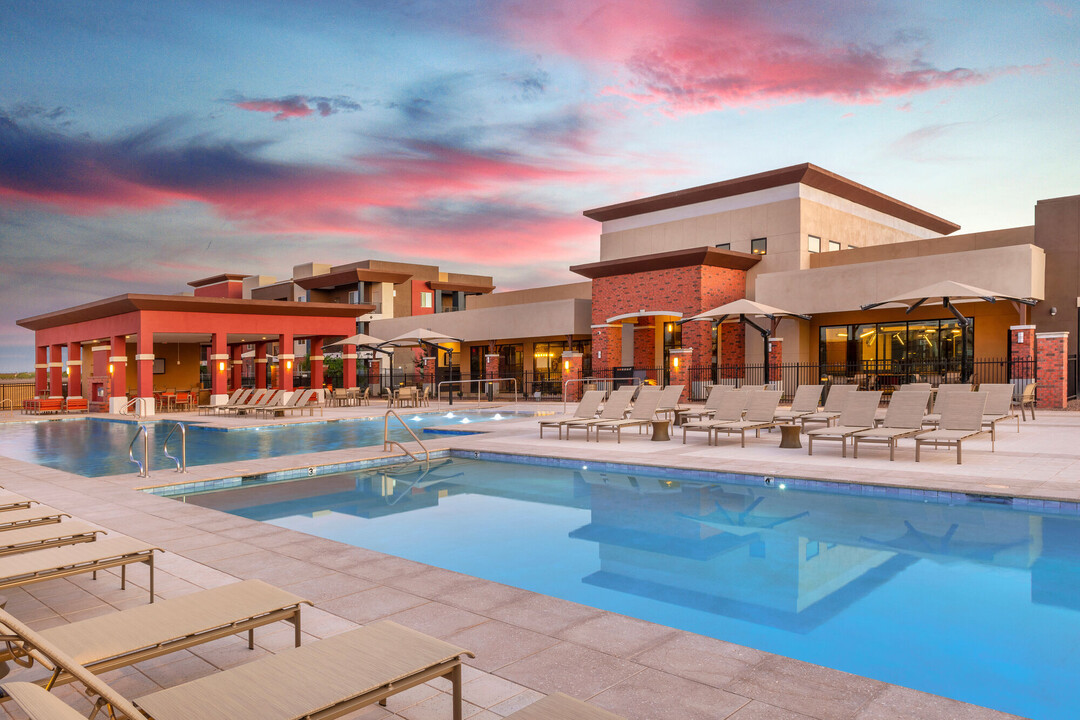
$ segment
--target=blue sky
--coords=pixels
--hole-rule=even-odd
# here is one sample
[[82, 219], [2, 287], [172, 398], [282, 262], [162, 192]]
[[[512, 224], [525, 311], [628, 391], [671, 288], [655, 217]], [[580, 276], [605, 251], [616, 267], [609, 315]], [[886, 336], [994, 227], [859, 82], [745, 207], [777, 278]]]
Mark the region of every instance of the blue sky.
[[1031, 224], [1037, 199], [1080, 193], [1079, 136], [1071, 99], [1080, 94], [1080, 2], [833, 2], [829, 3], [551, 0], [545, 3], [464, 1], [273, 3], [0, 2], [4, 70], [0, 76], [0, 370], [32, 368], [32, 333], [13, 325], [16, 319], [126, 292], [179, 292], [191, 280], [224, 271], [288, 276], [293, 264], [310, 261], [341, 263], [373, 257], [437, 264], [451, 270], [492, 274], [501, 290], [575, 280], [566, 267], [597, 258], [599, 225], [581, 217], [583, 209], [808, 161], [959, 223], [963, 232]]

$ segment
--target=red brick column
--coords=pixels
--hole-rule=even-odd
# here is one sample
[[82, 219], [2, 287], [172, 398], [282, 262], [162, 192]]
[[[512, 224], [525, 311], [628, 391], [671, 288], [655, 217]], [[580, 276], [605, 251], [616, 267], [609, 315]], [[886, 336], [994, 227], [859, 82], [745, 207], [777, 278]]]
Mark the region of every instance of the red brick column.
[[242, 355], [244, 346], [241, 344], [235, 344], [229, 347], [230, 359], [231, 367], [230, 390], [234, 391], [242, 386], [242, 382], [243, 360]]
[[722, 378], [743, 378], [745, 373], [745, 330], [742, 323], [722, 323], [720, 329], [719, 352]]
[[690, 389], [690, 375], [689, 370], [693, 355], [693, 348], [671, 348], [669, 352], [669, 376], [671, 385], [684, 385], [683, 389], [679, 399], [680, 402], [685, 402], [689, 399]]
[[769, 377], [766, 382], [778, 382], [782, 380], [782, 369], [781, 367], [783, 360], [782, 346], [783, 338], [769, 338]]
[[322, 390], [324, 383], [324, 369], [323, 340], [322, 336], [310, 339], [310, 353], [309, 357], [310, 367], [310, 388]]
[[143, 400], [141, 411], [148, 415], [154, 415], [155, 407], [153, 391], [153, 367], [154, 363], [153, 342], [153, 337], [152, 333], [140, 331], [136, 339], [136, 396]]
[[226, 403], [228, 399], [227, 386], [227, 364], [230, 359], [225, 333], [212, 333], [210, 349], [208, 360], [208, 368], [211, 379], [211, 392], [210, 405], [221, 405]]
[[63, 345], [59, 344], [49, 346], [48, 368], [49, 382], [49, 394], [51, 398], [63, 398], [63, 366], [62, 353]]
[[268, 387], [267, 372], [267, 342], [255, 342], [255, 349], [254, 367], [255, 373], [255, 389], [264, 389]]
[[690, 362], [694, 367], [711, 368], [714, 358], [712, 351], [712, 334], [711, 323], [707, 321], [694, 321], [685, 323], [682, 327], [682, 346], [693, 350], [693, 354]]
[[[349, 389], [356, 387], [357, 367], [357, 354], [355, 345], [343, 345], [342, 350], [343, 369], [342, 388]], [[369, 376], [368, 381], [372, 385], [372, 380]]]
[[[489, 379], [500, 378], [500, 354], [484, 354], [484, 378]], [[478, 384], [478, 391], [486, 397], [489, 387], [494, 395], [497, 385], [493, 384]]]
[[80, 342], [72, 342], [68, 344], [68, 398], [75, 398], [82, 397], [82, 370], [81, 349], [82, 347]]
[[604, 325], [592, 327], [592, 347], [593, 361], [592, 366], [595, 372], [603, 372], [622, 364], [621, 351], [622, 331], [621, 326]]
[[582, 379], [583, 354], [579, 352], [569, 351], [563, 351], [562, 356], [563, 369], [562, 372], [562, 380], [564, 384], [569, 380], [575, 380], [566, 387], [565, 385], [566, 400], [573, 402], [577, 402], [581, 399], [583, 387], [583, 383], [578, 381]]
[[1010, 379], [1022, 379], [1034, 381], [1034, 374], [1032, 364], [1035, 359], [1036, 326], [1032, 325], [1019, 325], [1009, 327], [1010, 337], [1010, 360], [1013, 364], [1010, 375]]
[[127, 362], [126, 347], [126, 339], [124, 335], [112, 336], [110, 354], [108, 360], [111, 378], [110, 388], [109, 409], [110, 413], [119, 413], [127, 403], [126, 392], [126, 366]]
[[631, 364], [637, 368], [652, 368], [657, 366], [656, 357], [656, 345], [655, 341], [657, 330], [655, 326], [638, 324], [634, 329], [633, 338], [634, 356]]
[[1037, 374], [1037, 406], [1041, 409], [1061, 409], [1067, 406], [1067, 378], [1068, 332], [1037, 333], [1036, 340]]
[[278, 362], [279, 362], [278, 373], [278, 379], [279, 389], [291, 395], [294, 388], [293, 383], [293, 362], [295, 358], [293, 350], [294, 346], [293, 336], [291, 332], [289, 333], [283, 333], [279, 335]]
[[48, 346], [37, 346], [35, 350], [35, 395], [40, 396], [48, 391]]
[[368, 379], [368, 385], [381, 385], [381, 359], [376, 356], [369, 362]]
[[422, 382], [424, 386], [430, 386], [432, 393], [434, 392], [436, 369], [438, 358], [426, 356], [422, 358]]

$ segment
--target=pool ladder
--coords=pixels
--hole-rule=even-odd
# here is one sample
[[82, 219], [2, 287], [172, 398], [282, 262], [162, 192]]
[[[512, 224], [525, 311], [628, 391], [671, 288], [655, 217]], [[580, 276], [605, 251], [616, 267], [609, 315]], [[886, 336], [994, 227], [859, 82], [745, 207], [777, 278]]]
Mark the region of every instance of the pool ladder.
[[[186, 426], [182, 423], [176, 422], [167, 435], [163, 444], [163, 451], [165, 456], [173, 460], [176, 464], [176, 472], [186, 474]], [[140, 423], [138, 429], [129, 446], [129, 460], [139, 467], [138, 477], [145, 478], [150, 478], [150, 455], [147, 425]], [[181, 446], [179, 458], [171, 454], [168, 449], [168, 442], [179, 427], [181, 438]], [[137, 459], [134, 454], [136, 442], [142, 437], [142, 460]]]
[[425, 462], [430, 463], [430, 456], [429, 452], [424, 444], [415, 433], [395, 411], [391, 409], [386, 411], [384, 418], [384, 426], [383, 449], [384, 452], [390, 451], [395, 444], [399, 448], [415, 462], [421, 462], [420, 458], [403, 445], [402, 443], [389, 438], [389, 420], [392, 415], [410, 435], [423, 451]]

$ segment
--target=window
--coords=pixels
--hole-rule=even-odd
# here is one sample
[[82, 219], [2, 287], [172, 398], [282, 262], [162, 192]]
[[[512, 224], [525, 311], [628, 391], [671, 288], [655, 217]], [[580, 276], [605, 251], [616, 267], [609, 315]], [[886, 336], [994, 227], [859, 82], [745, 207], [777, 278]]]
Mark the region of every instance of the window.
[[354, 290], [348, 292], [348, 304], [358, 304], [361, 302], [360, 295], [359, 291]]
[[751, 239], [751, 250], [752, 254], [763, 255], [767, 254], [767, 238]]
[[420, 308], [433, 308], [433, 293], [429, 292], [420, 292]]
[[891, 368], [891, 362], [911, 363], [912, 372], [929, 372], [945, 367], [959, 366], [961, 358], [973, 359], [974, 341], [974, 319], [970, 317], [967, 332], [963, 332], [955, 318], [890, 322], [874, 324], [822, 326], [819, 331], [819, 362], [831, 366], [830, 372], [840, 372], [842, 364], [877, 364], [879, 370]]
[[836, 241], [828, 241], [828, 248], [829, 252], [841, 250], [842, 246], [840, 242]]
[[731, 248], [731, 243], [721, 243], [714, 246], [718, 249], [725, 250], [730, 250]]
[[821, 238], [819, 237], [810, 235], [808, 238], [808, 249], [810, 253], [821, 253]]
[[566, 347], [566, 342], [538, 342], [534, 344], [534, 368], [537, 373], [550, 373], [561, 374], [561, 362], [562, 354]]

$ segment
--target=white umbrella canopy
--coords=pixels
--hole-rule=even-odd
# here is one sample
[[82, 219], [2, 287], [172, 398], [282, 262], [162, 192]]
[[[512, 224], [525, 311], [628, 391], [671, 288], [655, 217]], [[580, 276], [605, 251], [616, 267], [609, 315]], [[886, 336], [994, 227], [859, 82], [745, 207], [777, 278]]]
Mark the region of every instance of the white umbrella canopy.
[[685, 321], [706, 320], [716, 320], [720, 322], [742, 322], [745, 316], [764, 317], [773, 320], [785, 317], [791, 317], [809, 320], [810, 316], [784, 310], [743, 298], [712, 309], [689, 318]]
[[357, 334], [336, 342], [327, 344], [326, 346], [347, 345], [377, 346], [383, 343], [383, 340], [366, 334]]
[[420, 328], [407, 332], [380, 343], [383, 346], [406, 347], [413, 347], [427, 345], [437, 345], [441, 342], [461, 342], [461, 340], [429, 329]]
[[954, 302], [977, 301], [981, 300], [991, 303], [1002, 300], [1034, 305], [1037, 301], [1031, 298], [1018, 298], [994, 291], [953, 281], [943, 281], [920, 288], [905, 292], [897, 296], [861, 306], [863, 310], [886, 306], [907, 306], [909, 312], [924, 304], [940, 302], [948, 309]]

